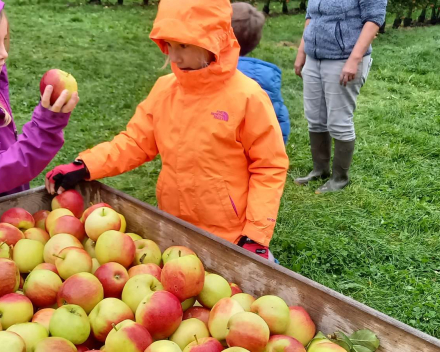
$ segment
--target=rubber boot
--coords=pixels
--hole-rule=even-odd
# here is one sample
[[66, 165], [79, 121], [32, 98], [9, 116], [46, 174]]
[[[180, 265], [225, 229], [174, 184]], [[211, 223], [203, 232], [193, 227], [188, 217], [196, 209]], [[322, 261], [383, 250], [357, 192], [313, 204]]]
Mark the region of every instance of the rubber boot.
[[315, 180], [328, 178], [330, 174], [331, 142], [332, 142], [329, 132], [314, 133], [316, 132], [309, 132], [310, 139], [311, 151], [313, 163], [313, 170], [307, 176], [298, 178], [294, 182], [298, 185], [305, 185], [309, 182]]
[[347, 186], [349, 182], [349, 169], [352, 161], [354, 150], [355, 144], [355, 140], [347, 142], [345, 141], [335, 140], [335, 146], [333, 162], [332, 175], [330, 179], [325, 184], [315, 191], [316, 194], [319, 194], [331, 192], [335, 192], [341, 190]]

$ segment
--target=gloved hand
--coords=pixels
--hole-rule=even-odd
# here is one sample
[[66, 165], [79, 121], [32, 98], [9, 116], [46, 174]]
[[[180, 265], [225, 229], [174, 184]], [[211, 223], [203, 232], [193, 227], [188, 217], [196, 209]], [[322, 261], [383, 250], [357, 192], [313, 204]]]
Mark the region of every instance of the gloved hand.
[[56, 193], [60, 194], [66, 190], [73, 188], [80, 182], [84, 180], [89, 177], [89, 173], [87, 169], [85, 164], [80, 160], [76, 160], [75, 162], [69, 164], [56, 166], [53, 170], [49, 171], [46, 175], [45, 185], [48, 192], [52, 195]]
[[269, 259], [269, 255], [270, 253], [269, 248], [259, 244], [245, 236], [241, 237], [238, 243], [239, 246], [262, 257], [262, 258]]

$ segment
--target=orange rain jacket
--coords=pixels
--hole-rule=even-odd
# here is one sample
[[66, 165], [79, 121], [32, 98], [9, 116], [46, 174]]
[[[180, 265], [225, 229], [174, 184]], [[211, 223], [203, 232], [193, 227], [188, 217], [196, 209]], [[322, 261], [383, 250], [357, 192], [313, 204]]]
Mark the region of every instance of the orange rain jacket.
[[136, 112], [126, 129], [109, 142], [103, 143], [81, 153], [79, 157], [86, 164], [92, 180], [116, 175], [129, 171], [154, 158], [159, 153], [162, 159], [162, 168], [157, 184], [156, 194], [159, 208], [231, 242], [236, 243], [243, 234], [259, 243], [268, 246], [273, 233], [288, 167], [288, 161], [280, 128], [271, 101], [258, 84], [237, 70], [237, 65], [240, 47], [233, 33], [231, 22], [232, 9], [229, 0], [162, 0], [150, 37], [166, 55], [167, 49], [164, 39], [202, 47], [214, 53], [216, 60], [206, 68], [195, 71], [182, 71], [172, 64], [173, 74], [159, 78], [146, 99], [138, 105]]

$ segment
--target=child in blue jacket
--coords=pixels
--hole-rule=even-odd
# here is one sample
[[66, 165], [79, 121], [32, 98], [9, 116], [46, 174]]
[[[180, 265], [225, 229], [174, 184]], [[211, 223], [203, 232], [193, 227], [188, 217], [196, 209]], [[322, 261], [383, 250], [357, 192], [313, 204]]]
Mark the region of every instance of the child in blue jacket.
[[235, 34], [241, 47], [238, 69], [247, 76], [258, 82], [261, 87], [265, 90], [271, 100], [282, 131], [284, 143], [287, 143], [290, 131], [290, 124], [289, 113], [284, 103], [281, 93], [281, 70], [275, 65], [255, 58], [245, 57], [254, 50], [261, 40], [265, 19], [264, 15], [248, 3], [239, 2], [232, 4], [233, 9], [232, 24]]

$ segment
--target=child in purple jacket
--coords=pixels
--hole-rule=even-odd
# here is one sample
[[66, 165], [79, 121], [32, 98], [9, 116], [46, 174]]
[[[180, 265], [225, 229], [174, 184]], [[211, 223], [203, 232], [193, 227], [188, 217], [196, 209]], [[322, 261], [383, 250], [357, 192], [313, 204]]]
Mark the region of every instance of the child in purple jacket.
[[68, 92], [63, 92], [53, 106], [50, 106], [50, 98], [53, 90], [53, 86], [47, 86], [40, 103], [35, 109], [31, 121], [23, 125], [23, 133], [19, 136], [12, 117], [12, 113], [10, 105], [8, 77], [5, 62], [8, 56], [9, 32], [8, 22], [4, 10], [4, 2], [0, 0], [0, 197], [29, 189], [29, 182], [39, 174], [49, 163], [53, 159], [64, 143], [63, 128], [66, 127], [71, 113], [79, 101], [78, 93], [74, 93], [68, 103], [65, 104]]

